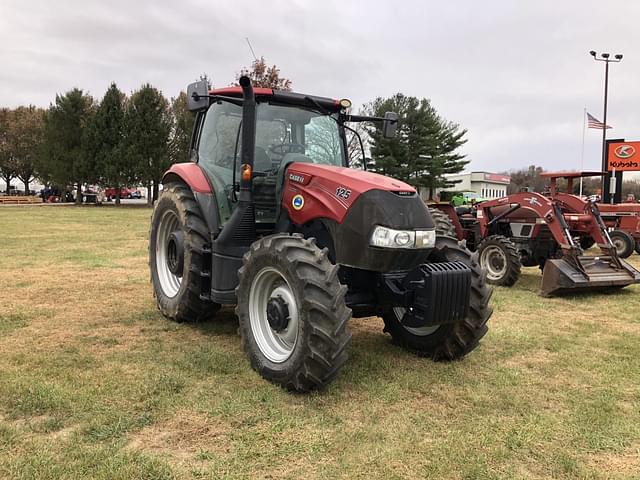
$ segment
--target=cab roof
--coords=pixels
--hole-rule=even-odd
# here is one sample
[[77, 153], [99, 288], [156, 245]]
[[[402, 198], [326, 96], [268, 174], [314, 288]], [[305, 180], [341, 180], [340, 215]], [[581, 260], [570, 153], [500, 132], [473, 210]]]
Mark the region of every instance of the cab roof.
[[[307, 107], [320, 107], [330, 112], [336, 112], [341, 109], [340, 100], [330, 98], [279, 90], [275, 90], [270, 88], [255, 87], [253, 90], [256, 97], [270, 97], [274, 102], [296, 106]], [[209, 90], [209, 95], [215, 95], [233, 97], [242, 97], [242, 88], [238, 86], [233, 86]]]

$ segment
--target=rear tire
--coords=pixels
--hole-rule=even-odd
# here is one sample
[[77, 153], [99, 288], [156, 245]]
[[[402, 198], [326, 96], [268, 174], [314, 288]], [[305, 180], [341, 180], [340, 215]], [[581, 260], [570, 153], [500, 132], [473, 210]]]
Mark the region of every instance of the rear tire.
[[[199, 207], [192, 192], [186, 185], [176, 183], [166, 185], [155, 205], [152, 216], [149, 245], [149, 264], [153, 288], [159, 310], [166, 317], [179, 322], [195, 322], [214, 315], [221, 305], [210, 301], [204, 296], [211, 292], [203, 292], [201, 271], [205, 268], [209, 271], [210, 267], [205, 265], [205, 252], [209, 243], [209, 232]], [[170, 265], [180, 253], [168, 247], [168, 240], [171, 232], [181, 232], [183, 240], [183, 255], [182, 268], [175, 274], [171, 272]]]
[[640, 255], [640, 241], [637, 241], [635, 245], [635, 249], [636, 253]]
[[621, 230], [613, 230], [615, 231], [609, 232], [609, 236], [613, 244], [616, 248], [617, 253], [619, 258], [625, 259], [629, 257], [633, 253], [635, 246], [635, 242], [632, 236], [628, 232]]
[[521, 261], [520, 256], [514, 244], [506, 237], [499, 235], [493, 235], [484, 239], [480, 244], [478, 248], [480, 266], [487, 271], [487, 282], [491, 284], [509, 287], [515, 284], [519, 278], [521, 273]]
[[435, 208], [429, 208], [429, 212], [431, 215], [435, 225], [435, 230], [438, 235], [448, 236], [453, 238], [457, 238], [457, 234], [454, 226], [451, 220], [447, 214]]
[[238, 300], [236, 312], [239, 318], [239, 329], [243, 345], [252, 366], [264, 378], [287, 389], [303, 392], [323, 388], [335, 378], [347, 359], [347, 349], [352, 338], [347, 324], [352, 312], [345, 304], [346, 286], [341, 285], [338, 278], [339, 267], [330, 262], [327, 249], [320, 249], [313, 238], [305, 239], [301, 235], [275, 234], [263, 238], [253, 243], [243, 260], [243, 265], [238, 272], [239, 284], [236, 292]]
[[478, 253], [472, 253], [456, 240], [445, 236], [438, 236], [436, 240], [436, 246], [427, 262], [439, 263], [457, 261], [463, 262], [471, 268], [472, 276], [469, 311], [466, 317], [462, 322], [431, 327], [424, 327], [414, 328], [406, 327], [400, 322], [403, 312], [397, 308], [387, 310], [383, 315], [385, 326], [384, 331], [390, 334], [394, 343], [420, 356], [428, 357], [436, 361], [448, 361], [462, 358], [477, 347], [481, 338], [488, 332], [487, 322], [491, 315], [493, 310], [489, 303], [492, 291], [485, 281], [485, 274], [477, 261]]

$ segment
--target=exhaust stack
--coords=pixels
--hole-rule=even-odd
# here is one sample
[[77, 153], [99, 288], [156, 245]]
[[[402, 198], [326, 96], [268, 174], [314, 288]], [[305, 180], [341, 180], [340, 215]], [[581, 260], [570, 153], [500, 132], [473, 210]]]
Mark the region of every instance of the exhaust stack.
[[211, 300], [220, 303], [236, 303], [235, 289], [238, 284], [237, 270], [242, 267], [242, 258], [250, 246], [256, 239], [255, 216], [252, 191], [253, 170], [255, 146], [256, 116], [256, 103], [253, 89], [249, 77], [243, 75], [239, 80], [243, 93], [243, 103], [241, 131], [242, 141], [240, 156], [240, 188], [237, 206], [219, 236], [212, 243], [212, 283], [216, 288], [212, 289]]

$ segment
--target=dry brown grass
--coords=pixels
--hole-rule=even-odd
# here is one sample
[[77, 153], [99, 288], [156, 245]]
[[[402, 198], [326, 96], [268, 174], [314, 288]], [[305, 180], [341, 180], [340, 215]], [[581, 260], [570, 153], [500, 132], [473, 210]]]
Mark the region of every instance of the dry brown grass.
[[236, 337], [237, 322], [231, 310], [223, 311], [213, 322], [192, 326], [169, 323], [157, 313], [148, 280], [146, 238], [150, 211], [142, 209], [21, 207], [0, 210], [2, 255], [0, 278], [0, 478], [457, 478], [637, 478], [639, 470], [640, 406], [640, 288], [636, 286], [614, 294], [543, 299], [536, 294], [540, 277], [538, 269], [526, 269], [522, 280], [512, 289], [496, 289], [491, 330], [479, 349], [463, 361], [440, 365], [408, 354], [391, 345], [379, 319], [353, 320], [351, 359], [341, 376], [327, 391], [309, 396], [291, 395], [266, 382], [250, 369]]

